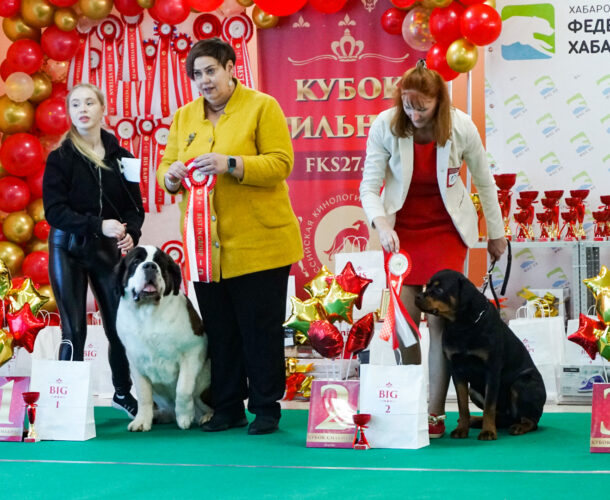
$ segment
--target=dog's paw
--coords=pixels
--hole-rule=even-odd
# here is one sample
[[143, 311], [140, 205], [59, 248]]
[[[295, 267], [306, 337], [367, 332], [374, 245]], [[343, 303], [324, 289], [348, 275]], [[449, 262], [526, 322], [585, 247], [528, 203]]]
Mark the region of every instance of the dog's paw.
[[469, 429], [465, 428], [458, 427], [452, 431], [450, 435], [451, 438], [458, 439], [463, 439], [468, 437], [468, 433]]
[[519, 423], [512, 424], [509, 429], [509, 433], [512, 435], [521, 435], [534, 430], [537, 428], [537, 424], [531, 420], [523, 418]]
[[183, 414], [176, 416], [176, 420], [178, 427], [184, 430], [186, 430], [190, 428], [193, 421], [193, 415]]
[[497, 440], [497, 432], [495, 429], [493, 430], [486, 429], [481, 431], [478, 436], [478, 439], [486, 441]]
[[210, 410], [201, 417], [199, 421], [199, 425], [201, 425], [207, 422], [212, 418], [214, 414], [213, 410]]
[[129, 423], [127, 427], [130, 432], [147, 432], [151, 430], [151, 426], [152, 422], [142, 418], [138, 418], [137, 415], [134, 420]]

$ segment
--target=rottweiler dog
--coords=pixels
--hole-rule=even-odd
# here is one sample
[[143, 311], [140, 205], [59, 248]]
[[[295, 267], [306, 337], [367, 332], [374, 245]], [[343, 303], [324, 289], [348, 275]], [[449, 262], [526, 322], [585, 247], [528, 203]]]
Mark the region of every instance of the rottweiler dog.
[[[461, 273], [451, 270], [443, 270], [433, 275], [423, 291], [416, 296], [415, 303], [423, 311], [446, 319], [442, 340], [443, 352], [448, 360], [457, 395], [459, 413], [458, 426], [451, 433], [451, 438], [467, 438], [470, 427], [482, 428], [478, 440], [497, 440], [497, 427], [509, 427], [510, 434], [519, 435], [536, 430], [547, 398], [543, 380], [524, 345], [502, 320], [497, 310], [481, 292]], [[473, 403], [483, 410], [483, 417], [471, 417], [468, 404], [469, 393]]]

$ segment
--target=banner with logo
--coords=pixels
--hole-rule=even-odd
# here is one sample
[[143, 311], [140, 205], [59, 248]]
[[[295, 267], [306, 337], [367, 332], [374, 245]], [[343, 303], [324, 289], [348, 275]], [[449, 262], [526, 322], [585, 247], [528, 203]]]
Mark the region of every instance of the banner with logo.
[[[584, 226], [590, 239], [594, 233], [592, 211], [599, 210], [601, 196], [610, 194], [610, 64], [610, 40], [608, 36], [610, 4], [596, 0], [583, 0], [576, 2], [561, 0], [497, 0], [496, 7], [503, 21], [501, 36], [487, 49], [485, 66], [486, 144], [489, 158], [495, 173], [517, 173], [517, 181], [513, 189], [513, 197], [523, 190], [539, 190], [538, 200], [543, 197], [545, 190], [564, 189], [560, 211], [568, 210], [564, 199], [570, 196], [569, 190], [589, 189]], [[508, 288], [508, 307], [512, 309], [524, 301], [515, 295], [524, 286], [559, 288], [579, 284], [572, 281], [572, 249], [527, 248], [518, 250], [513, 256], [517, 268], [526, 274], [524, 279], [516, 272]], [[500, 263], [493, 278], [501, 281], [504, 264]], [[544, 210], [539, 201], [535, 206], [536, 213]]]
[[290, 191], [293, 207], [300, 222], [306, 256], [292, 269], [296, 274], [296, 290], [303, 290], [303, 284], [313, 278], [323, 264], [335, 271], [334, 255], [341, 252], [362, 251], [381, 248], [376, 236], [368, 227], [359, 201], [359, 186], [362, 175], [368, 132], [373, 121], [380, 112], [392, 106], [392, 92], [400, 76], [426, 54], [413, 51], [399, 35], [389, 35], [380, 26], [380, 18], [389, 5], [386, 1], [359, 0], [350, 2], [336, 14], [323, 14], [309, 5], [291, 16], [283, 17], [275, 28], [259, 31], [258, 46], [259, 88], [278, 100], [287, 118], [295, 152], [295, 165], [289, 180]]

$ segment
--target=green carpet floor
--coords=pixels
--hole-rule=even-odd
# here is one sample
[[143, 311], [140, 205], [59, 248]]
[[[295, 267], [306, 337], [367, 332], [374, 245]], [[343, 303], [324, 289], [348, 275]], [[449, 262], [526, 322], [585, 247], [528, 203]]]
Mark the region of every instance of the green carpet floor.
[[[127, 418], [113, 408], [96, 408], [97, 438], [83, 442], [0, 443], [0, 499], [74, 498], [85, 499], [114, 498], [120, 499], [261, 498], [508, 498], [512, 499], [569, 498], [582, 494], [589, 498], [607, 498], [610, 487], [610, 454], [590, 454], [589, 449], [590, 415], [581, 413], [550, 413], [544, 414], [539, 431], [515, 438], [502, 430], [496, 442], [478, 442], [475, 429], [468, 440], [455, 440], [445, 437], [420, 450], [388, 450], [314, 449], [305, 447], [307, 411], [284, 410], [279, 432], [265, 436], [248, 436], [244, 427], [220, 433], [202, 433], [197, 428], [182, 432], [174, 425], [159, 425], [148, 433], [130, 433], [126, 430]], [[448, 428], [455, 426], [457, 415], [449, 413]]]

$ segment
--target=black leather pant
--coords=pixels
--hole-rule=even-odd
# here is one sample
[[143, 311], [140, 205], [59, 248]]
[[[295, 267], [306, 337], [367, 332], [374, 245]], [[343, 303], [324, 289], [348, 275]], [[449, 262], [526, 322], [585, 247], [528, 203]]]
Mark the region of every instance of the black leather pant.
[[73, 348], [73, 358], [69, 344], [61, 344], [59, 360], [83, 360], [87, 332], [86, 311], [87, 286], [90, 284], [99, 308], [104, 329], [109, 342], [109, 362], [112, 374], [112, 381], [116, 392], [123, 394], [128, 393], [131, 387], [131, 382], [128, 362], [125, 351], [116, 331], [116, 321], [119, 298], [114, 269], [120, 258], [120, 253], [115, 239], [103, 237], [87, 239], [52, 227], [49, 238], [49, 277], [61, 319], [62, 331], [62, 339], [71, 341]]

